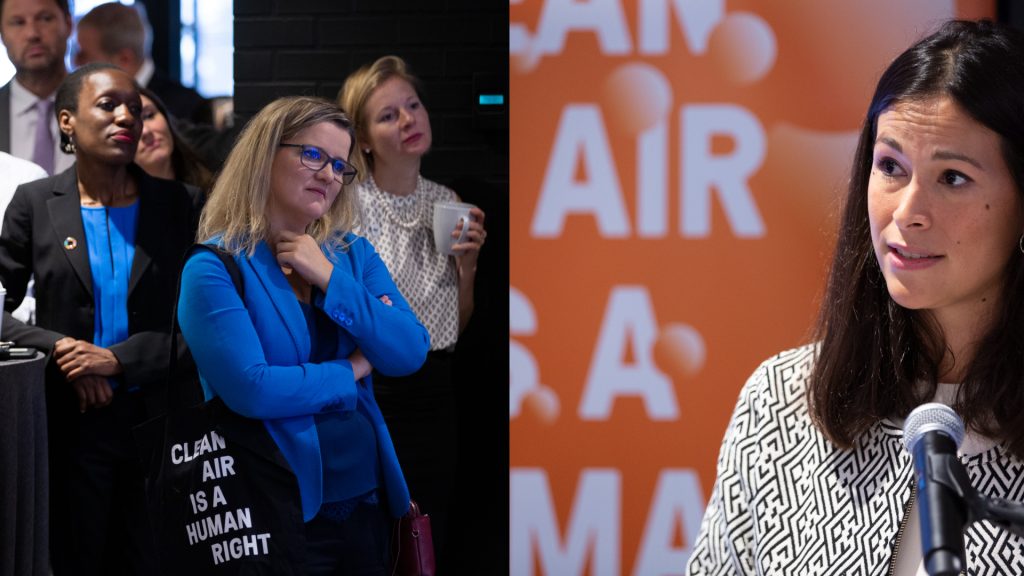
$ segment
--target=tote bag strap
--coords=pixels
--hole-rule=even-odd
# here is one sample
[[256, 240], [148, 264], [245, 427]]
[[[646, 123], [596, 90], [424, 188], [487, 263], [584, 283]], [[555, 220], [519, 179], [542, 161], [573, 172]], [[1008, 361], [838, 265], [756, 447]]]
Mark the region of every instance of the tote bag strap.
[[[182, 387], [177, 381], [178, 373], [178, 337], [180, 333], [177, 310], [181, 292], [181, 274], [179, 274], [177, 289], [173, 308], [170, 355], [167, 391], [167, 407], [168, 413], [181, 409], [184, 403]], [[216, 246], [206, 244], [194, 243], [185, 254], [181, 270], [184, 271], [184, 264], [197, 252], [205, 250], [212, 252], [219, 258], [230, 276], [240, 298], [244, 299], [244, 280], [239, 267], [232, 254]]]

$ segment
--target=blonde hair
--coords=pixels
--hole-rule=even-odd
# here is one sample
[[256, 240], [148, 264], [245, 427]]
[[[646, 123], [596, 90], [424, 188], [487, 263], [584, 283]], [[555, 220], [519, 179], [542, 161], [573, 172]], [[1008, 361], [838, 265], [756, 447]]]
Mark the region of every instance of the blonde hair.
[[340, 107], [347, 112], [352, 120], [355, 129], [357, 150], [353, 162], [359, 172], [359, 178], [361, 182], [370, 175], [374, 167], [372, 155], [363, 151], [369, 141], [368, 126], [370, 121], [365, 111], [365, 105], [373, 93], [383, 84], [392, 78], [397, 77], [407, 81], [413, 88], [422, 101], [421, 83], [418, 78], [412, 75], [405, 61], [398, 56], [390, 55], [381, 57], [372, 63], [363, 66], [348, 76], [339, 92], [337, 100]]
[[[203, 242], [219, 236], [225, 249], [235, 254], [245, 251], [251, 257], [260, 241], [268, 240], [269, 226], [266, 211], [270, 194], [272, 164], [280, 143], [309, 127], [324, 122], [333, 123], [348, 133], [354, 145], [355, 140], [351, 122], [346, 114], [332, 102], [318, 97], [295, 96], [278, 99], [267, 105], [249, 121], [240, 134], [215, 182], [201, 216], [197, 238]], [[344, 184], [335, 201], [324, 215], [310, 224], [306, 231], [318, 244], [327, 246], [331, 251], [345, 248], [344, 236], [356, 226], [358, 215], [357, 195]]]

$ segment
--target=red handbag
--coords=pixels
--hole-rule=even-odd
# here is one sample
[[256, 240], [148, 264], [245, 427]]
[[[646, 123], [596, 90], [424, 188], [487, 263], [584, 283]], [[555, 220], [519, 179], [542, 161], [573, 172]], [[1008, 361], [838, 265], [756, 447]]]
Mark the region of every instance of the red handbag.
[[419, 505], [411, 499], [409, 512], [397, 521], [395, 527], [397, 537], [392, 548], [393, 569], [391, 573], [395, 576], [435, 576], [435, 562], [430, 520], [429, 515], [420, 513]]

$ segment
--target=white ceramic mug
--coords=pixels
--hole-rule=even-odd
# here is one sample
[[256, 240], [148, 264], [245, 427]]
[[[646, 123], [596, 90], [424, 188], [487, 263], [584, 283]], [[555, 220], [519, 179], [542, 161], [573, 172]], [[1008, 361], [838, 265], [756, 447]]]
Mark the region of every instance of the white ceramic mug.
[[[436, 249], [443, 254], [453, 254], [452, 246], [465, 241], [472, 217], [469, 211], [476, 206], [471, 204], [459, 202], [436, 202], [433, 208], [433, 229]], [[462, 225], [458, 238], [453, 238], [452, 234], [461, 221]]]

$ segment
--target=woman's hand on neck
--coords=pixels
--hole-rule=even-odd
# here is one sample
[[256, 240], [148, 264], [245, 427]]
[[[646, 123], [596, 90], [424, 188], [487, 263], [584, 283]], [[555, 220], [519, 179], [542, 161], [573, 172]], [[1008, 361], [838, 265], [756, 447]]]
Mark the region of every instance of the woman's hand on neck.
[[374, 181], [379, 189], [388, 193], [398, 196], [407, 196], [415, 192], [418, 182], [420, 166], [419, 157], [405, 161], [388, 163], [375, 159], [373, 174]]
[[[294, 285], [300, 280], [311, 286], [317, 286], [321, 291], [326, 292], [334, 268], [332, 263], [328, 260], [315, 240], [306, 232], [279, 231], [270, 236], [270, 242], [272, 250], [282, 271]], [[303, 299], [303, 294], [296, 290], [296, 295]]]
[[116, 165], [89, 163], [79, 161], [76, 166], [77, 180], [81, 204], [87, 206], [121, 207], [130, 205], [136, 200], [138, 189], [136, 180], [129, 171], [127, 165]]

